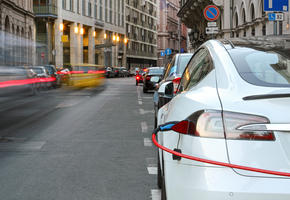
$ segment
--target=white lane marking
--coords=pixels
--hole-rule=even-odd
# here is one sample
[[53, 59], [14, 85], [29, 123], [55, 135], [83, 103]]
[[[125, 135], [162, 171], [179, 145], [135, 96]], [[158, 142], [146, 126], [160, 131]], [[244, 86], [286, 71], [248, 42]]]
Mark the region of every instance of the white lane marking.
[[148, 131], [148, 126], [146, 122], [141, 122], [141, 127], [142, 133], [147, 133]]
[[154, 115], [154, 110], [149, 110], [139, 109], [140, 114], [142, 115], [150, 113], [150, 114], [153, 113]]
[[138, 104], [141, 105], [143, 104], [142, 100], [138, 100]]
[[157, 167], [147, 167], [147, 170], [150, 175], [157, 175], [157, 170], [158, 172]]
[[150, 138], [144, 138], [144, 146], [147, 147], [151, 147], [153, 144]]
[[161, 190], [156, 189], [152, 189], [151, 192], [151, 196], [152, 200], [161, 200]]

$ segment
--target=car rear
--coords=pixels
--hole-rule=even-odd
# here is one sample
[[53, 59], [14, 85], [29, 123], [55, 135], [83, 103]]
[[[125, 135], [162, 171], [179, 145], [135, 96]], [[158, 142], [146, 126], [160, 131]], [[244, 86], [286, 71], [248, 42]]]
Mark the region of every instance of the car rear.
[[[187, 101], [183, 102], [182, 107], [193, 108], [185, 112], [189, 119], [195, 122], [197, 128], [193, 136], [182, 136], [172, 135], [169, 140], [181, 141], [177, 146], [182, 149], [182, 153], [216, 161], [243, 166], [290, 173], [290, 132], [287, 128], [290, 124], [290, 78], [289, 73], [290, 63], [286, 57], [273, 51], [264, 52], [260, 50], [239, 48], [226, 51], [225, 48], [212, 41], [208, 45], [216, 49], [212, 52], [216, 68], [213, 80], [216, 84], [216, 91], [209, 91], [209, 87], [202, 82], [200, 87], [186, 93]], [[290, 198], [290, 177], [272, 175], [218, 166], [183, 159], [177, 162], [171, 161], [166, 162], [165, 172], [170, 174], [166, 184], [168, 200], [179, 199], [198, 199], [209, 200], [213, 199], [222, 200], [226, 199], [241, 200], [269, 200], [274, 199], [285, 200]], [[220, 102], [220, 106], [211, 106], [210, 102], [217, 97]], [[191, 101], [208, 103], [204, 109], [196, 103], [188, 103]], [[169, 143], [164, 145], [171, 148], [177, 148]], [[177, 99], [182, 97], [177, 95]], [[191, 110], [195, 110], [191, 115]], [[273, 127], [268, 129], [264, 127]], [[216, 95], [212, 96], [217, 91]]]
[[146, 73], [144, 77], [144, 81], [143, 88], [145, 88], [145, 90], [151, 90], [155, 89], [156, 85], [156, 84], [160, 82], [164, 72], [164, 68], [162, 67], [155, 67], [153, 68], [149, 68], [147, 73]]

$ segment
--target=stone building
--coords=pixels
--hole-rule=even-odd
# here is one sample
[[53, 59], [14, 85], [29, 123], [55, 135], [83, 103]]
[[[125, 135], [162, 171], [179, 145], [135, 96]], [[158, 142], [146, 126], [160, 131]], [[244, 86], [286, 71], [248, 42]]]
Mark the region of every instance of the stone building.
[[[269, 21], [266, 12], [264, 12], [264, 0], [200, 0], [181, 0], [181, 8], [178, 15], [185, 24], [190, 30], [189, 36], [193, 47], [197, 47], [206, 40], [212, 38], [257, 37], [289, 37], [290, 31], [289, 19], [290, 15], [289, 11], [284, 13], [284, 21], [278, 22]], [[204, 8], [211, 4], [215, 4], [220, 8], [221, 12], [220, 18], [217, 21], [220, 32], [214, 36], [205, 34], [205, 29], [207, 25], [207, 21], [204, 19], [203, 12]]]
[[36, 15], [38, 60], [40, 64], [52, 63], [59, 67], [68, 64], [73, 64], [86, 63], [103, 65], [108, 66], [122, 66], [125, 61], [125, 48], [127, 41], [125, 34], [125, 7], [124, 0], [34, 0], [35, 11]]
[[159, 6], [159, 0], [126, 0], [126, 31], [129, 41], [127, 48], [127, 64], [129, 68], [133, 68], [140, 67], [140, 68], [153, 66], [157, 66], [157, 30]]
[[[184, 24], [180, 22], [180, 19], [176, 16], [180, 8], [179, 0], [160, 0], [160, 10], [158, 32], [158, 66], [165, 66], [166, 64], [171, 58], [175, 54], [181, 52], [187, 52], [187, 29]], [[172, 49], [172, 54], [168, 56], [160, 53], [163, 52], [168, 48]]]
[[34, 44], [35, 38], [34, 29], [35, 31], [34, 25], [33, 4], [33, 0], [0, 0], [0, 65], [30, 65], [34, 64]]

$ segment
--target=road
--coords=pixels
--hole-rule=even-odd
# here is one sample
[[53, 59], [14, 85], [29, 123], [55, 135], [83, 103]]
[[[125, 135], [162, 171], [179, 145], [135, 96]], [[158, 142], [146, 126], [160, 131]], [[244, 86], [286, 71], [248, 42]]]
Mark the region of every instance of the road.
[[118, 79], [108, 79], [105, 88], [93, 90], [74, 90], [62, 88], [55, 90], [43, 91], [39, 95], [31, 97], [19, 97], [15, 99], [2, 99], [0, 103], [0, 131], [1, 135], [0, 146], [0, 199], [7, 200], [121, 200], [155, 200], [160, 199], [160, 192], [157, 188], [156, 179], [156, 150], [152, 145], [150, 138], [153, 127], [153, 93], [142, 94], [142, 86], [136, 87], [134, 78], [122, 78]]

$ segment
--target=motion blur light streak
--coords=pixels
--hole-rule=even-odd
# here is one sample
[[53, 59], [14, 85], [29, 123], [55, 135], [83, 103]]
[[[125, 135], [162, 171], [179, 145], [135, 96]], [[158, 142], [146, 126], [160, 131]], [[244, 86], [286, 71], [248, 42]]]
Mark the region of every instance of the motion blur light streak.
[[56, 80], [56, 78], [52, 77], [50, 78], [36, 78], [20, 80], [13, 80], [0, 82], [0, 88], [12, 87], [13, 86], [18, 86], [31, 84], [43, 82], [52, 82]]

